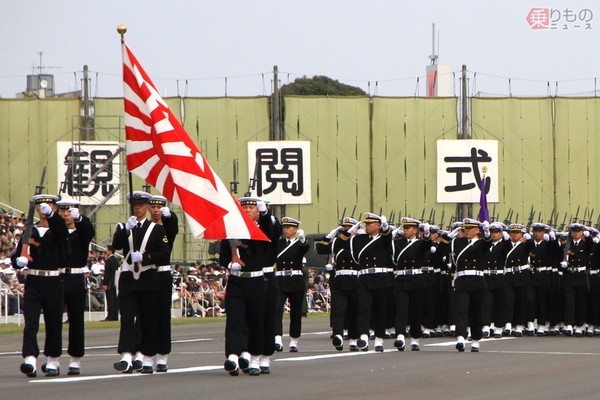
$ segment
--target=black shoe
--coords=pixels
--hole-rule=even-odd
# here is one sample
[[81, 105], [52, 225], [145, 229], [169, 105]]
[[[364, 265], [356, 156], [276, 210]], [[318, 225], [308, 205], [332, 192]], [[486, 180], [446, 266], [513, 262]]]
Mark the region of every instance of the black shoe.
[[460, 342], [456, 344], [456, 349], [460, 352], [464, 352], [465, 348], [465, 344], [462, 342]]
[[370, 340], [374, 340], [376, 338], [374, 334], [370, 335], [369, 338]]
[[41, 370], [44, 374], [45, 373], [47, 372], [46, 365], [46, 363], [44, 363], [43, 365], [42, 363]]
[[230, 375], [233, 376], [238, 376], [239, 374], [239, 370], [238, 365], [234, 362], [230, 360], [226, 360], [224, 364], [224, 369], [229, 372]]
[[362, 339], [358, 339], [357, 342], [357, 346], [361, 349], [367, 347], [368, 347], [368, 343], [364, 340]]
[[511, 330], [509, 329], [505, 329], [502, 331], [502, 335], [505, 336], [510, 336], [511, 334]]
[[165, 364], [157, 364], [156, 367], [156, 372], [167, 372], [168, 370], [168, 366]]
[[261, 373], [260, 369], [256, 368], [249, 368], [249, 375], [252, 376], [259, 376]]
[[55, 369], [46, 368], [46, 375], [47, 377], [51, 377], [60, 375], [60, 371], [58, 367]]
[[362, 351], [367, 352], [369, 351], [369, 347], [368, 345], [360, 349]]
[[526, 336], [534, 336], [534, 331], [530, 330], [526, 330], [522, 333]]
[[127, 362], [127, 361], [122, 360], [113, 364], [115, 370], [122, 371], [122, 373], [132, 373], [133, 369], [132, 364]]
[[502, 333], [500, 332], [495, 332], [493, 336], [495, 338], [500, 338], [502, 337]]
[[427, 332], [423, 332], [422, 335], [423, 338], [430, 338], [431, 336], [431, 334]]
[[443, 331], [441, 335], [443, 336], [441, 337], [448, 337], [452, 336], [451, 333], [451, 331], [447, 330], [445, 331]]
[[375, 346], [374, 349], [376, 352], [382, 352], [384, 351], [384, 347], [382, 346]]
[[405, 342], [402, 340], [397, 339], [394, 343], [394, 347], [395, 347], [400, 351], [404, 351], [405, 349]]
[[488, 331], [483, 331], [482, 334], [483, 338], [489, 338], [490, 336], [490, 332]]
[[294, 346], [290, 346], [289, 348], [289, 352], [298, 352], [298, 347]]
[[141, 360], [133, 360], [132, 365], [133, 370], [134, 370], [138, 372], [142, 371], [143, 365]]
[[522, 337], [522, 332], [517, 331], [513, 331], [512, 334], [512, 336], [517, 337]]
[[343, 345], [343, 340], [341, 336], [339, 335], [335, 335], [332, 339], [332, 343], [335, 348], [339, 347]]
[[154, 370], [153, 366], [143, 366], [140, 372], [143, 374], [151, 374], [155, 371]]
[[359, 347], [356, 345], [350, 345], [349, 347], [349, 351], [351, 352], [355, 352], [359, 351]]
[[417, 344], [412, 344], [411, 347], [411, 351], [420, 351], [420, 346]]
[[281, 352], [283, 351], [283, 347], [282, 344], [276, 343], [275, 345], [275, 349], [277, 352]]
[[260, 373], [263, 374], [270, 374], [271, 370], [270, 372], [270, 367], [266, 366], [261, 366], [260, 369]]
[[346, 334], [342, 336], [344, 340], [349, 340], [349, 335]]
[[37, 372], [35, 366], [31, 364], [26, 363], [22, 363], [20, 366], [20, 371], [28, 377], [35, 377], [37, 376]]
[[450, 330], [452, 331], [449, 331], [451, 337], [456, 337], [456, 332], [454, 330]]
[[[239, 357], [238, 361], [239, 367], [239, 368], [243, 370], [247, 370], [249, 366], [249, 360], [243, 357]], [[247, 371], [243, 371], [246, 372], [247, 374]]]
[[80, 375], [81, 372], [80, 368], [76, 367], [69, 367], [68, 370], [67, 375], [73, 376], [76, 375]]
[[479, 347], [474, 347], [472, 346], [470, 350], [472, 352], [478, 352], [480, 351]]

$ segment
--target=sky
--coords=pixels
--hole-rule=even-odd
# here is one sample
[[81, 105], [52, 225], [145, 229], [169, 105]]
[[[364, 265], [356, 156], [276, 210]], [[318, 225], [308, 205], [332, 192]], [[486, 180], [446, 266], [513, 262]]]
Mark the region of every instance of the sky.
[[[93, 96], [122, 97], [120, 41], [115, 28], [120, 24], [128, 25], [125, 40], [164, 96], [243, 96], [268, 95], [271, 91], [273, 65], [278, 65], [280, 82], [284, 84], [302, 76], [324, 75], [361, 88], [373, 95], [392, 96], [425, 95], [425, 68], [430, 62], [433, 22], [439, 32], [439, 63], [450, 64], [457, 78], [464, 63], [469, 71], [469, 94], [500, 95], [554, 95], [593, 94], [599, 71], [600, 2], [593, 0], [503, 0], [406, 1], [258, 0], [174, 0], [170, 1], [106, 0], [96, 2], [30, 0], [4, 2], [0, 16], [0, 97], [11, 98], [26, 88], [26, 75], [39, 72], [41, 51], [44, 73], [54, 74], [56, 93], [80, 89], [84, 63], [89, 66]], [[556, 29], [532, 29], [526, 20], [531, 8], [551, 9]]]

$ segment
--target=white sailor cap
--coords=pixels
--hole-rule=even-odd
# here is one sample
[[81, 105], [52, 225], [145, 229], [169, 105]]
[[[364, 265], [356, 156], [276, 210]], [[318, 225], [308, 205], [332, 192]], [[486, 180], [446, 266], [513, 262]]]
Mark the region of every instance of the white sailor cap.
[[149, 204], [151, 205], [155, 205], [162, 206], [162, 207], [166, 206], [168, 200], [166, 197], [159, 195], [153, 195], [149, 200]]
[[526, 227], [521, 224], [510, 224], [508, 227], [509, 232], [516, 233], [525, 233], [526, 231]]
[[474, 219], [469, 218], [465, 218], [464, 220], [463, 218], [463, 228], [477, 228], [481, 226], [481, 223], [478, 221]]
[[506, 229], [506, 225], [502, 224], [504, 223], [496, 222], [494, 222], [489, 225], [490, 232], [491, 231], [496, 230], [498, 231], [502, 231]]
[[338, 225], [345, 226], [353, 226], [359, 222], [355, 219], [351, 217], [344, 217], [340, 222], [340, 224]]
[[364, 221], [362, 222], [369, 223], [381, 223], [381, 217], [373, 213], [368, 212], [364, 214]]
[[41, 194], [33, 197], [32, 199], [35, 203], [37, 206], [37, 204], [46, 203], [55, 203], [60, 199], [58, 196], [46, 194]]
[[409, 217], [404, 217], [401, 219], [401, 223], [403, 227], [403, 228], [414, 227], [420, 227], [418, 226], [422, 223], [420, 221]]
[[571, 231], [578, 231], [585, 230], [586, 228], [583, 224], [577, 223], [573, 223], [568, 226], [568, 229]]
[[293, 218], [289, 217], [282, 217], [281, 222], [282, 226], [289, 226], [298, 227], [301, 223], [301, 222]]
[[80, 205], [80, 201], [73, 199], [60, 199], [62, 200], [56, 202], [56, 204], [59, 209], [63, 209], [78, 208]]
[[543, 223], [540, 223], [539, 222], [531, 224], [531, 229], [534, 230], [543, 230], [548, 232], [552, 229], [549, 226]]
[[143, 204], [148, 203], [148, 202], [152, 196], [148, 193], [143, 191], [135, 191], [126, 195], [126, 198], [130, 203], [135, 204]]

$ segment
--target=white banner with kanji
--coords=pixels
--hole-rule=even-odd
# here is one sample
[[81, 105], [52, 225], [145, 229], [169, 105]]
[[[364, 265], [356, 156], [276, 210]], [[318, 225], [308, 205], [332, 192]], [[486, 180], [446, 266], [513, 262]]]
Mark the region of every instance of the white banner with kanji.
[[248, 148], [249, 172], [252, 185], [251, 192], [252, 196], [268, 201], [272, 204], [311, 204], [310, 141], [269, 141], [267, 142], [248, 142]]
[[437, 203], [478, 203], [480, 199], [483, 175], [485, 175], [485, 185], [487, 193], [487, 203], [499, 202], [498, 185], [498, 172], [499, 168], [498, 149], [498, 141], [494, 140], [437, 140]]
[[120, 182], [119, 166], [121, 162], [119, 147], [119, 142], [84, 142], [58, 141], [57, 146], [57, 175], [58, 187], [57, 191], [63, 197], [78, 199], [82, 205], [95, 205], [101, 203], [106, 197], [110, 196], [105, 204], [110, 205], [116, 205], [120, 204], [119, 188]]

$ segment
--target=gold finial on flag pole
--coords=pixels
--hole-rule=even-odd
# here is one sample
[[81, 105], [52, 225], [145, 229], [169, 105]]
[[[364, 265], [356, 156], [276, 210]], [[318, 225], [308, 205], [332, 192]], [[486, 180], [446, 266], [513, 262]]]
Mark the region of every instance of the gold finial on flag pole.
[[486, 173], [488, 169], [486, 166], [483, 166], [482, 169], [483, 175], [484, 180], [486, 176]]
[[124, 41], [124, 35], [127, 31], [127, 29], [126, 25], [120, 25], [117, 27], [117, 31], [121, 36], [121, 42], [123, 45]]

